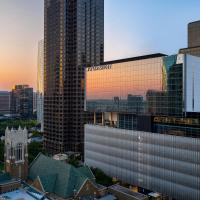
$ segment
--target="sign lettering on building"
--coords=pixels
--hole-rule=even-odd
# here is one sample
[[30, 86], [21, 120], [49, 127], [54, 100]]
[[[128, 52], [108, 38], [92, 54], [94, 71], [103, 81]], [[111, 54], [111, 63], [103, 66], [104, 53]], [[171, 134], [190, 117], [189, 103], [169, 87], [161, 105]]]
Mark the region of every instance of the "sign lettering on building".
[[200, 119], [188, 118], [183, 118], [167, 117], [154, 117], [154, 120], [152, 120], [156, 123], [161, 123], [172, 124], [187, 125], [193, 125], [200, 126]]
[[112, 67], [112, 65], [101, 65], [99, 66], [88, 67], [87, 70], [88, 71], [95, 71], [100, 70], [111, 69]]

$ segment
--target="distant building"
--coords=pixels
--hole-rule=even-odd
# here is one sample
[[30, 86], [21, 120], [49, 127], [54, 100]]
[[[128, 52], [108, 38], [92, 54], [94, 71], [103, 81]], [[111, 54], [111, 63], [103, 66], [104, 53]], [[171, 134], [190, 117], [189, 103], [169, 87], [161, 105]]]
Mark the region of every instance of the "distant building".
[[37, 93], [35, 92], [33, 92], [33, 112], [34, 114], [37, 110]]
[[38, 59], [37, 76], [37, 120], [41, 125], [41, 131], [43, 131], [43, 122], [44, 98], [44, 40], [40, 40], [38, 43]]
[[19, 115], [23, 118], [31, 118], [33, 115], [33, 88], [31, 88], [27, 85], [16, 85], [13, 90], [12, 88], [11, 97], [11, 110], [12, 114], [21, 114]]
[[11, 129], [10, 131], [8, 128], [7, 128], [5, 132], [5, 155], [4, 153], [5, 159], [5, 171], [15, 178], [19, 178], [25, 180], [27, 179], [28, 173], [28, 151], [27, 147], [28, 141], [28, 133], [26, 129], [21, 129], [20, 126], [18, 130]]
[[180, 49], [179, 53], [184, 53], [196, 56], [200, 56], [200, 20], [198, 21], [192, 22], [188, 24], [188, 48], [186, 48]]
[[200, 19], [199, 21], [195, 21], [188, 24], [188, 45], [189, 49], [191, 47], [195, 47], [200, 46]]
[[0, 91], [0, 115], [9, 114], [10, 112], [10, 92], [4, 91]]

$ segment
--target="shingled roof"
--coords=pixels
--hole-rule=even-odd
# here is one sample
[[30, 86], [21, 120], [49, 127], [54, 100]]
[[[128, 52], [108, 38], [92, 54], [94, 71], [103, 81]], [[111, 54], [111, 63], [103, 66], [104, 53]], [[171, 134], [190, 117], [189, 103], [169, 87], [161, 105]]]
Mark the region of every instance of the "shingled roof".
[[81, 168], [76, 168], [73, 166], [62, 161], [55, 160], [42, 154], [39, 154], [36, 158], [31, 164], [29, 168], [29, 178], [33, 181], [37, 179], [39, 179], [45, 191], [46, 192], [53, 193], [59, 196], [64, 198], [68, 198], [73, 196], [75, 192], [78, 192], [87, 179], [93, 181], [95, 178], [90, 169], [86, 166], [80, 167]]

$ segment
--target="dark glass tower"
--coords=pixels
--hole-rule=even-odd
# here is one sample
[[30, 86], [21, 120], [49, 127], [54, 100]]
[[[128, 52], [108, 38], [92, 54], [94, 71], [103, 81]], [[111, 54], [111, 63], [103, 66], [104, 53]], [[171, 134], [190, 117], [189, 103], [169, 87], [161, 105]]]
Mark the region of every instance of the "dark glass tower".
[[79, 152], [83, 150], [84, 132], [84, 124], [86, 116], [84, 112], [84, 100], [85, 74], [84, 70], [86, 66], [97, 65], [103, 61], [104, 53], [104, 0], [45, 0], [45, 19], [44, 42], [44, 50], [45, 54], [44, 63], [44, 148], [51, 154], [55, 153], [69, 151]]
[[12, 89], [11, 94], [11, 112], [12, 114], [16, 114], [20, 115], [20, 117], [25, 119], [34, 117], [33, 116], [33, 88], [31, 88], [27, 85], [17, 85]]

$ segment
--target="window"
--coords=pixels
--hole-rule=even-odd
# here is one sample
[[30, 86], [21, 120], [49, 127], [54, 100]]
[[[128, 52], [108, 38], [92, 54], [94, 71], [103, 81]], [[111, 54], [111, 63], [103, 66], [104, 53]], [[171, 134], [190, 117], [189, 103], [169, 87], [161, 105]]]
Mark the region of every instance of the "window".
[[22, 149], [23, 145], [20, 143], [18, 144], [17, 145], [15, 151], [15, 161], [22, 161], [23, 160], [23, 156], [22, 153], [23, 153]]

